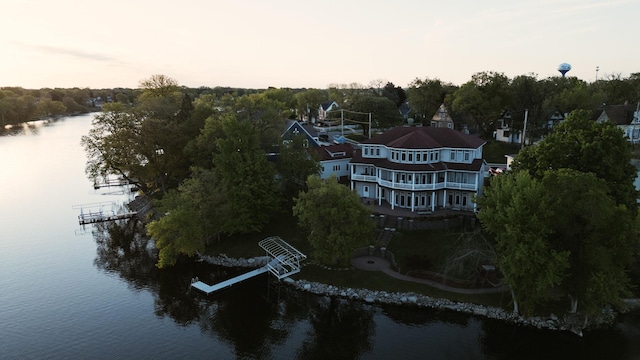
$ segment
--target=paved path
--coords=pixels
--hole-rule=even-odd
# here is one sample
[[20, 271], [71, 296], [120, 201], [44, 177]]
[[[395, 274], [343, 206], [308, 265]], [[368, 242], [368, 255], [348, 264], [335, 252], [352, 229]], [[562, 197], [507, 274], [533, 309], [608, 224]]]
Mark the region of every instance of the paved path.
[[470, 289], [451, 287], [435, 281], [407, 276], [399, 273], [391, 269], [391, 265], [388, 260], [374, 256], [364, 256], [360, 257], [352, 258], [352, 264], [355, 268], [366, 271], [381, 271], [394, 278], [405, 281], [409, 281], [428, 285], [441, 290], [463, 294], [482, 294], [497, 293], [505, 291], [509, 288], [505, 287], [490, 288], [474, 289]]

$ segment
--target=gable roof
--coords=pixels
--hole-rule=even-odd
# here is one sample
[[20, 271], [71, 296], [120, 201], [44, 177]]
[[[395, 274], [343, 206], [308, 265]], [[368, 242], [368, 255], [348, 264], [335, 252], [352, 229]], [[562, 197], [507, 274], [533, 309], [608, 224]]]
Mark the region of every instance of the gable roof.
[[440, 121], [453, 122], [453, 120], [449, 114], [447, 109], [443, 102], [440, 106], [434, 115], [431, 120], [436, 121]]
[[600, 122], [605, 121], [609, 121], [617, 125], [628, 125], [632, 123], [636, 114], [637, 109], [637, 105], [631, 104], [626, 104], [622, 105], [607, 105], [604, 109], [596, 121]]
[[448, 128], [441, 128], [428, 126], [424, 127], [409, 127], [405, 126], [394, 128], [382, 134], [362, 142], [362, 144], [375, 144], [384, 145], [391, 148], [422, 149], [449, 148], [468, 148], [475, 149], [480, 147], [487, 142], [475, 136], [462, 133], [458, 131]]
[[284, 140], [292, 140], [295, 135], [299, 134], [305, 137], [309, 141], [309, 145], [315, 147], [319, 146], [318, 142], [315, 140], [314, 136], [309, 133], [308, 128], [304, 126], [295, 120], [287, 120], [285, 127], [285, 129], [281, 135]]
[[335, 104], [336, 107], [340, 106], [334, 101], [328, 101], [320, 104], [320, 107], [324, 110], [326, 111], [330, 109]]

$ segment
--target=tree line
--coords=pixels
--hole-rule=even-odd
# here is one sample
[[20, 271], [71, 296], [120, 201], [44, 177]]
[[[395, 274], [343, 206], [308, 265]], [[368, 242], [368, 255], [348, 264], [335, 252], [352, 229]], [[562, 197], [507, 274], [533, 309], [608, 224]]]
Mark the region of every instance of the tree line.
[[[264, 93], [283, 104], [283, 116], [300, 120], [317, 118], [320, 104], [329, 101], [335, 101], [343, 108], [354, 112], [371, 113], [375, 127], [386, 128], [401, 124], [404, 120], [398, 110], [405, 101], [410, 110], [409, 116], [427, 126], [441, 104], [445, 103], [453, 114], [454, 121], [483, 137], [491, 136], [497, 125], [497, 120], [508, 111], [512, 119], [511, 127], [516, 130], [523, 130], [525, 109], [528, 113], [528, 133], [535, 139], [545, 134], [544, 125], [555, 112], [563, 115], [577, 109], [600, 111], [607, 105], [615, 105], [638, 102], [640, 98], [640, 73], [633, 73], [627, 78], [615, 73], [595, 82], [589, 82], [573, 77], [558, 76], [541, 79], [535, 74], [525, 74], [510, 78], [499, 72], [485, 71], [474, 74], [469, 81], [459, 86], [436, 78], [415, 78], [405, 89], [381, 78], [367, 83], [329, 84], [326, 89], [292, 89], [288, 88], [248, 89], [225, 87], [206, 87], [192, 88], [176, 85], [180, 92], [194, 100], [203, 95], [213, 96], [218, 102], [227, 103], [244, 96]], [[17, 87], [2, 87], [0, 91], [0, 123], [4, 125], [33, 120], [45, 116], [53, 116], [95, 110], [97, 103], [117, 102], [126, 105], [132, 105], [144, 91], [140, 88], [136, 89], [117, 88], [113, 89], [48, 89], [30, 90]]]

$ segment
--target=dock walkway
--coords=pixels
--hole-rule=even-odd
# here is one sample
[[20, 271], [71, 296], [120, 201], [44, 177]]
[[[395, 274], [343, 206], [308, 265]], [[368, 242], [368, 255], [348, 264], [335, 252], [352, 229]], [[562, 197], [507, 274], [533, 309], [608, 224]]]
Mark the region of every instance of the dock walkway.
[[254, 270], [237, 276], [213, 285], [209, 285], [201, 281], [192, 282], [191, 286], [207, 294], [207, 295], [222, 289], [230, 287], [237, 283], [259, 275], [267, 272], [268, 270], [267, 265]]

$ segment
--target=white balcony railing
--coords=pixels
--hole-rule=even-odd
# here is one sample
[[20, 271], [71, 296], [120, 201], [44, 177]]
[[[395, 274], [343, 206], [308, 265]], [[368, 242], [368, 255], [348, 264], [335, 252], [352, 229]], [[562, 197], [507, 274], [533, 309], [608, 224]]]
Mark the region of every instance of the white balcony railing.
[[[477, 191], [477, 187], [476, 184], [465, 183], [449, 182], [445, 182], [425, 184], [403, 183], [389, 181], [387, 180], [377, 179], [377, 183], [382, 186], [393, 189], [400, 190], [423, 191], [446, 189], [466, 190], [473, 191]], [[354, 177], [351, 178], [354, 180], [359, 180]], [[371, 179], [366, 181], [372, 181]]]
[[357, 174], [351, 174], [351, 179], [354, 180], [359, 181], [376, 182], [377, 180], [377, 176], [373, 175]]

